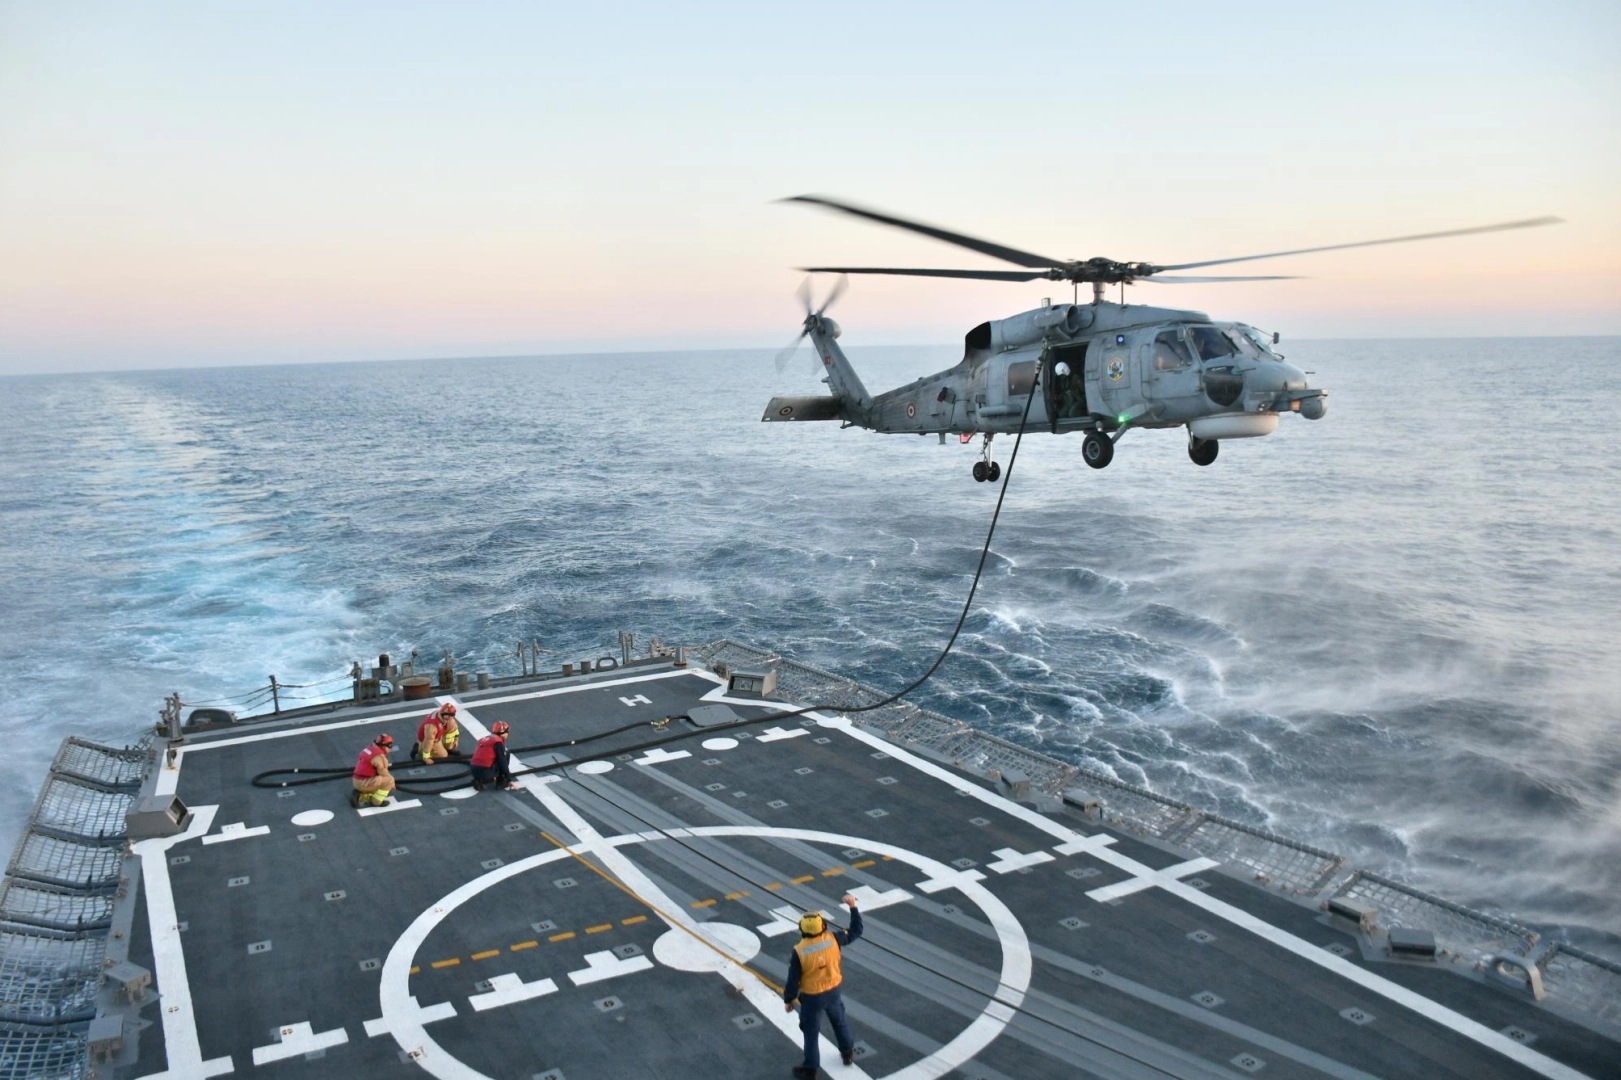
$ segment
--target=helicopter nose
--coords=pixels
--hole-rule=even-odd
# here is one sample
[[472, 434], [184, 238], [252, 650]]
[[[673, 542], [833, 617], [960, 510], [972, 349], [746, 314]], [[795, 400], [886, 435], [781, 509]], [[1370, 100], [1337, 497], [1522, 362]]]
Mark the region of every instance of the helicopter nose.
[[1253, 391], [1259, 393], [1280, 393], [1308, 388], [1305, 373], [1294, 365], [1279, 360], [1262, 364], [1251, 374], [1251, 386]]

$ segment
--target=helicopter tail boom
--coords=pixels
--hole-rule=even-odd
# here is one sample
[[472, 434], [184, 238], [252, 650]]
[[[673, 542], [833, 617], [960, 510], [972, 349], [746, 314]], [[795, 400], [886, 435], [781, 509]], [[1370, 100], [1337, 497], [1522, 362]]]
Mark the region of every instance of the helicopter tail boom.
[[840, 331], [838, 324], [829, 318], [818, 316], [811, 318], [808, 328], [808, 335], [826, 372], [826, 383], [842, 404], [844, 418], [855, 422], [871, 408], [872, 399], [837, 342]]

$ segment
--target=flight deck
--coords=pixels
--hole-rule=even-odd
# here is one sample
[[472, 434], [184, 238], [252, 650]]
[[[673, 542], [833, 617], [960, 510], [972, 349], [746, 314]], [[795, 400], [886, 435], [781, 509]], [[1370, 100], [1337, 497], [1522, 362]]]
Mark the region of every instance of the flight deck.
[[[118, 971], [101, 994], [98, 1076], [182, 1078], [221, 1076], [570, 1080], [636, 1077], [785, 1076], [800, 1060], [800, 1029], [780, 998], [799, 913], [818, 909], [842, 924], [846, 893], [860, 901], [867, 935], [845, 950], [843, 991], [857, 1047], [851, 1066], [824, 1040], [823, 1073], [838, 1078], [1233, 1077], [1621, 1077], [1621, 1045], [1606, 1016], [1548, 1004], [1446, 949], [1411, 949], [1356, 904], [1325, 905], [1264, 880], [1247, 863], [1218, 859], [1121, 823], [1100, 784], [1053, 790], [1016, 769], [896, 735], [859, 712], [779, 716], [790, 704], [737, 695], [715, 669], [665, 662], [450, 694], [468, 745], [498, 720], [511, 724], [513, 747], [582, 739], [578, 746], [517, 755], [519, 791], [441, 790], [460, 764], [414, 765], [405, 754], [431, 701], [386, 702], [192, 731], [152, 763], [139, 795], [184, 804], [170, 834], [131, 839], [107, 963]], [[382, 731], [395, 737], [394, 774], [405, 788], [385, 807], [354, 809], [347, 779], [275, 788], [273, 770], [342, 767]], [[749, 655], [721, 650], [708, 657], [721, 672]]]

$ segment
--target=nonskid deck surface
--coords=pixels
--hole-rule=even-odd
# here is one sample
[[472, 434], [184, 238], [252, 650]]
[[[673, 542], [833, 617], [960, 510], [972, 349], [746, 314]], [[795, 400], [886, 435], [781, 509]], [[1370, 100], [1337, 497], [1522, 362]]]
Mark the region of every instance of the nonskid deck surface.
[[[251, 786], [252, 776], [275, 767], [344, 765], [380, 730], [397, 738], [396, 773], [411, 782], [403, 754], [426, 707], [345, 711], [290, 726], [195, 735], [157, 781], [196, 812], [186, 835], [137, 842], [142, 892], [130, 959], [152, 966], [159, 996], [126, 1077], [272, 1076], [565, 1078], [783, 1076], [799, 1061], [799, 1028], [779, 1000], [798, 911], [816, 907], [843, 921], [842, 894], [860, 898], [868, 934], [844, 953], [845, 997], [858, 1048], [850, 1068], [824, 1043], [823, 1070], [833, 1077], [1206, 1077], [1267, 1076], [1558, 1077], [1618, 1075], [1621, 1046], [1487, 984], [1419, 963], [1372, 962], [1314, 912], [1229, 876], [1208, 859], [1190, 859], [1066, 814], [1045, 815], [837, 717], [775, 720], [524, 778], [521, 792], [406, 796], [393, 807], [357, 812], [347, 804], [348, 781], [275, 790]], [[765, 715], [761, 702], [731, 701], [707, 671], [655, 670], [456, 698], [469, 736], [507, 720], [515, 747], [573, 737], [720, 701], [745, 718]], [[592, 754], [648, 740], [649, 728], [590, 744]]]

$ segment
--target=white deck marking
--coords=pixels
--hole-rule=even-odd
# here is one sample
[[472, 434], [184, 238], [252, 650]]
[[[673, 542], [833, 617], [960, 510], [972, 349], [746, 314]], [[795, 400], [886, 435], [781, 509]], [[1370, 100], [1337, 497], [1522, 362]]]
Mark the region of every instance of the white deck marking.
[[1098, 855], [1101, 848], [1116, 844], [1116, 838], [1105, 833], [1099, 833], [1088, 837], [1080, 837], [1057, 845], [1052, 849], [1062, 855], [1088, 854]]
[[784, 906], [773, 909], [771, 913], [773, 917], [771, 922], [758, 925], [755, 929], [761, 936], [770, 937], [780, 936], [787, 933], [797, 931], [797, 920], [802, 913], [791, 907]]
[[598, 759], [583, 762], [575, 767], [576, 771], [586, 775], [600, 775], [612, 771], [615, 767], [615, 763], [611, 761]]
[[[458, 1014], [452, 1002], [445, 1002], [425, 1007], [420, 1006], [416, 998], [412, 995], [409, 999], [409, 1007], [415, 1011], [414, 1016], [417, 1023], [426, 1024], [450, 1018]], [[368, 1037], [376, 1037], [390, 1033], [389, 1022], [384, 1017], [365, 1021], [364, 1028]]]
[[232, 824], [222, 825], [219, 833], [202, 837], [202, 844], [210, 845], [238, 840], [256, 836], [267, 835], [270, 831], [269, 826], [260, 826], [251, 829], [241, 822]]
[[618, 699], [628, 707], [635, 707], [639, 705], [648, 705], [652, 704], [651, 700], [641, 693], [633, 696], [622, 696]]
[[611, 950], [586, 954], [583, 958], [588, 967], [568, 972], [568, 977], [577, 987], [650, 969], [654, 964], [645, 956], [636, 956], [625, 959], [618, 958]]
[[727, 737], [717, 737], [704, 740], [701, 744], [704, 749], [714, 751], [724, 751], [736, 748], [739, 744], [738, 739]]
[[646, 765], [664, 763], [690, 757], [690, 751], [667, 751], [660, 747], [653, 747], [647, 751], [645, 755], [637, 759], [635, 763], [639, 765]]
[[309, 1021], [282, 1026], [279, 1030], [280, 1040], [267, 1046], [252, 1048], [253, 1063], [258, 1066], [346, 1044], [350, 1040], [347, 1031], [342, 1027], [317, 1034]]
[[1163, 887], [1182, 878], [1220, 865], [1217, 861], [1206, 858], [1196, 858], [1164, 869], [1149, 871], [1128, 880], [1087, 891], [1086, 895], [1095, 901], [1104, 902], [1116, 899], [1153, 887]]
[[756, 741], [762, 743], [766, 743], [795, 738], [809, 734], [808, 730], [802, 727], [788, 729], [778, 726], [773, 726], [757, 736]]
[[[383, 724], [424, 715], [418, 708], [326, 724], [293, 726], [280, 730], [202, 742], [178, 749], [175, 768], [163, 767], [155, 794], [174, 794], [181, 762], [186, 753], [216, 748], [304, 735], [313, 732], [341, 730], [348, 728]], [[595, 681], [581, 684], [484, 699], [479, 702], [481, 706], [528, 700], [603, 688], [681, 677], [700, 673], [690, 669], [674, 669], [669, 671], [636, 675], [619, 679]], [[442, 695], [438, 700], [442, 703], [453, 699]], [[741, 703], [759, 706], [759, 701]], [[701, 673], [713, 681], [713, 676]], [[428, 701], [417, 705], [430, 705]]]
[[404, 801], [395, 800], [380, 806], [369, 806], [360, 808], [357, 812], [359, 816], [366, 817], [403, 810], [420, 807], [422, 803], [417, 798]]
[[309, 827], [324, 824], [333, 820], [335, 816], [334, 811], [323, 809], [314, 809], [296, 814], [289, 820], [294, 826]]
[[910, 900], [912, 895], [902, 888], [894, 888], [881, 892], [870, 886], [860, 885], [848, 890], [849, 895], [856, 899], [859, 908], [862, 912], [877, 910]]
[[1054, 856], [1044, 851], [1037, 851], [1025, 854], [1009, 847], [992, 851], [999, 859], [987, 864], [987, 868], [999, 874], [1006, 874], [1020, 869], [1054, 861]]
[[949, 888], [964, 888], [985, 879], [985, 875], [977, 870], [967, 869], [942, 868], [942, 872], [929, 879], [917, 883], [914, 887], [925, 893], [932, 894]]
[[218, 806], [192, 806], [193, 819], [187, 830], [179, 835], [141, 840], [130, 845], [133, 853], [141, 859], [141, 878], [147, 906], [155, 979], [159, 995], [167, 1069], [147, 1076], [144, 1080], [195, 1080], [232, 1073], [235, 1065], [229, 1056], [205, 1061], [202, 1057], [168, 864], [168, 851], [176, 844], [203, 836], [211, 828]]
[[[1363, 969], [1249, 913], [1174, 879], [1162, 886], [1166, 891], [1302, 958], [1409, 1009], [1552, 1080], [1588, 1080], [1585, 1075], [1467, 1017], [1372, 972]], [[1099, 860], [1138, 876], [1154, 873], [1149, 867], [1080, 835], [1055, 820], [960, 777], [875, 734], [858, 728], [847, 718], [808, 713], [825, 727], [837, 729], [944, 783], [1029, 824], [1063, 842], [1061, 846], [1079, 845]]]
[[469, 1001], [476, 1011], [486, 1011], [493, 1008], [514, 1004], [544, 996], [556, 992], [558, 986], [551, 978], [544, 978], [526, 984], [519, 975], [509, 973], [493, 976], [489, 981], [492, 988], [489, 992], [472, 996]]

